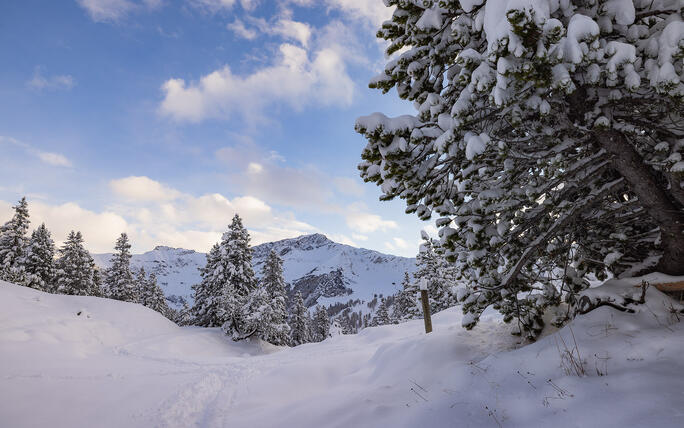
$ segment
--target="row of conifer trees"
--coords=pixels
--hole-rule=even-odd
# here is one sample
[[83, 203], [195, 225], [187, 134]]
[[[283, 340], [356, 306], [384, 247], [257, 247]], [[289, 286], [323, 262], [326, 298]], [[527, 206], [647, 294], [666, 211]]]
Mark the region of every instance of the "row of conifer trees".
[[57, 249], [49, 231], [43, 223], [29, 234], [30, 220], [27, 201], [23, 197], [14, 207], [14, 216], [0, 227], [0, 279], [6, 281], [47, 292], [63, 294], [106, 297], [131, 302], [140, 303], [157, 311], [170, 318], [173, 317], [173, 312], [168, 306], [162, 290], [158, 285], [154, 274], [147, 275], [142, 268], [134, 273], [130, 267], [131, 247], [127, 236], [124, 232], [116, 241], [115, 252], [111, 260], [111, 266], [103, 272], [96, 266], [92, 257], [85, 248], [82, 234], [78, 231], [71, 231], [61, 248]]

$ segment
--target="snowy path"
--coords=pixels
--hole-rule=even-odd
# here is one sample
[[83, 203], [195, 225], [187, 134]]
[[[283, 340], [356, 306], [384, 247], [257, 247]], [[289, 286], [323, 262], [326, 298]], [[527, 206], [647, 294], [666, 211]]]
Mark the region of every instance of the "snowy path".
[[434, 316], [435, 333], [424, 335], [421, 321], [369, 329], [358, 335], [335, 337], [324, 342], [283, 349], [264, 344], [232, 343], [216, 329], [178, 328], [155, 313], [136, 305], [93, 298], [53, 296], [6, 284], [0, 286], [0, 420], [8, 427], [318, 427], [521, 426], [587, 427], [596, 426], [681, 426], [684, 392], [680, 386], [684, 330], [653, 308], [660, 318], [647, 314], [628, 323], [619, 320], [624, 316], [607, 310], [573, 323], [589, 369], [607, 371], [608, 376], [571, 377], [563, 373], [553, 335], [537, 343], [513, 351], [516, 339], [495, 316], [488, 317], [472, 332], [461, 330], [459, 310], [445, 311]]

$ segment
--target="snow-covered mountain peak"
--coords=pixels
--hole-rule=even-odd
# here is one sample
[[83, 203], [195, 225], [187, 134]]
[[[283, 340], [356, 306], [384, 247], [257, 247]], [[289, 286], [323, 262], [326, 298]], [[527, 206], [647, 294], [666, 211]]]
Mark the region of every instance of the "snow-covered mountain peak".
[[[415, 259], [384, 254], [376, 251], [354, 247], [332, 241], [324, 235], [316, 233], [253, 246], [253, 263], [256, 273], [259, 277], [268, 254], [273, 250], [283, 259], [284, 277], [292, 288], [292, 293], [301, 291], [308, 305], [346, 302], [351, 299], [372, 300], [376, 294], [390, 295], [398, 290], [404, 273], [415, 271]], [[201, 281], [199, 269], [206, 264], [206, 254], [190, 250], [157, 245], [153, 250], [132, 257], [132, 266], [136, 269], [143, 267], [147, 273], [154, 273], [170, 302], [178, 308], [183, 299], [192, 303], [192, 291], [191, 286]], [[109, 267], [111, 254], [95, 254], [94, 259], [101, 268]]]

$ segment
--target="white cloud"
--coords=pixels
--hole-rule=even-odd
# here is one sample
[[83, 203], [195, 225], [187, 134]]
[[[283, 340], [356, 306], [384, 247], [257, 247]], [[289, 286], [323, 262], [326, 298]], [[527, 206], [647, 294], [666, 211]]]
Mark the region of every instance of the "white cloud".
[[352, 239], [359, 241], [366, 241], [369, 239], [368, 236], [354, 233], [353, 235], [352, 233]]
[[238, 36], [245, 39], [250, 40], [254, 40], [258, 36], [258, 32], [253, 28], [247, 28], [243, 21], [236, 18], [232, 23], [227, 24], [227, 28], [233, 32]]
[[249, 140], [231, 146], [222, 148], [216, 152], [216, 157], [227, 165], [232, 172], [228, 177], [232, 188], [239, 188], [243, 192], [280, 205], [300, 208], [305, 207], [329, 212], [340, 209], [330, 202], [333, 196], [332, 189], [325, 186], [331, 181], [327, 176], [312, 166], [306, 166], [299, 168], [288, 167], [281, 164], [282, 158], [277, 153], [264, 151]]
[[382, 1], [356, 0], [325, 0], [329, 7], [338, 9], [349, 15], [353, 18], [359, 18], [367, 20], [377, 28], [379, 28], [384, 21], [391, 18], [394, 8], [387, 8]]
[[[238, 2], [237, 0], [189, 0], [189, 3], [198, 8], [210, 13], [218, 13], [218, 12], [231, 10]], [[240, 0], [239, 3], [244, 10], [250, 11], [254, 10], [259, 2], [259, 0]]]
[[384, 231], [391, 229], [397, 229], [398, 225], [395, 221], [382, 219], [382, 217], [378, 215], [366, 212], [366, 208], [364, 204], [356, 203], [347, 207], [346, 222], [349, 228], [363, 234], [367, 233], [371, 233], [379, 230]]
[[318, 50], [310, 55], [304, 48], [285, 43], [281, 45], [275, 63], [260, 69], [246, 76], [235, 75], [227, 65], [201, 78], [199, 82], [188, 83], [181, 79], [169, 79], [161, 86], [164, 96], [159, 109], [161, 113], [178, 121], [198, 122], [208, 118], [231, 118], [238, 115], [253, 122], [262, 118], [263, 110], [274, 105], [287, 105], [297, 110], [313, 105], [320, 106], [337, 105], [346, 106], [351, 103], [354, 90], [354, 83], [346, 72], [344, 63], [338, 53], [331, 49]]
[[181, 196], [179, 192], [147, 177], [143, 176], [132, 176], [126, 178], [111, 180], [109, 184], [114, 193], [127, 199], [138, 201], [167, 201], [175, 199]]
[[76, 0], [79, 5], [87, 12], [93, 21], [98, 22], [112, 22], [117, 21], [133, 11], [138, 10], [144, 7], [148, 9], [156, 9], [162, 5], [162, 0], [144, 0], [136, 2], [129, 0]]
[[36, 67], [32, 78], [27, 82], [27, 86], [38, 91], [63, 89], [68, 90], [74, 87], [76, 83], [72, 75], [64, 75], [44, 76], [40, 67]]
[[358, 197], [363, 196], [364, 190], [360, 183], [355, 179], [344, 177], [337, 177], [333, 179], [334, 185], [338, 191], [344, 194]]
[[72, 166], [71, 161], [63, 155], [58, 153], [48, 152], [40, 150], [29, 144], [10, 137], [2, 136], [0, 134], [0, 144], [10, 144], [20, 148], [30, 155], [33, 156], [42, 162], [51, 166], [66, 167], [68, 168]]

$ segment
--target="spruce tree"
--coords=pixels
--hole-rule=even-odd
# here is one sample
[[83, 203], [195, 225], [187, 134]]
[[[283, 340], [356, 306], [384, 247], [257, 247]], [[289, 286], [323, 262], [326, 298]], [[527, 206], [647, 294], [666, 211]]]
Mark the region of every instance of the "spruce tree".
[[83, 247], [83, 238], [80, 232], [71, 231], [62, 247], [59, 251], [59, 257], [55, 264], [55, 280], [56, 292], [61, 294], [78, 295], [93, 295], [97, 293], [97, 286], [94, 279], [95, 267], [94, 262], [88, 251]]
[[145, 306], [158, 312], [168, 318], [170, 317], [171, 313], [163, 291], [159, 285], [155, 274], [151, 273], [144, 283]]
[[219, 276], [220, 248], [220, 244], [215, 244], [206, 256], [206, 263], [204, 267], [200, 268], [201, 282], [192, 286], [194, 293], [194, 303], [190, 312], [193, 319], [193, 324], [205, 327], [217, 327], [222, 325], [224, 321], [218, 317], [220, 303], [223, 292], [223, 276]]
[[33, 288], [44, 291], [52, 291], [55, 272], [55, 245], [50, 233], [43, 222], [38, 228], [33, 231], [29, 242], [25, 269], [27, 274], [27, 280], [26, 285]]
[[[535, 336], [543, 327], [542, 315], [546, 307], [570, 302], [592, 273], [598, 278], [658, 271], [673, 275], [684, 275], [684, 207], [682, 123], [684, 84], [681, 80], [684, 41], [680, 5], [674, 0], [593, 2], [543, 0], [532, 2], [386, 0], [385, 5], [395, 8], [392, 19], [384, 23], [377, 35], [388, 41], [387, 55], [398, 54], [369, 85], [387, 92], [395, 87], [400, 98], [413, 102], [418, 112], [392, 119], [380, 113], [357, 119], [356, 130], [368, 140], [359, 168], [363, 178], [381, 187], [383, 201], [398, 197], [406, 200], [406, 211], [426, 220], [436, 215], [443, 247], [468, 285], [463, 302], [465, 327], [473, 327], [484, 309], [494, 305], [508, 321], [516, 319], [527, 336]], [[580, 280], [557, 279], [559, 272], [568, 272], [568, 265]]]
[[246, 328], [246, 316], [244, 312], [251, 292], [256, 288], [256, 282], [252, 264], [252, 252], [249, 242], [250, 238], [248, 233], [242, 224], [241, 218], [236, 213], [228, 230], [223, 234], [221, 242], [213, 247], [207, 257], [207, 265], [201, 270], [202, 282], [194, 286], [195, 296], [195, 305], [193, 309], [197, 324], [208, 327], [221, 326], [226, 333], [238, 339], [247, 333]]
[[0, 228], [0, 279], [20, 285], [25, 285], [28, 279], [26, 271], [28, 239], [27, 234], [29, 227], [29, 218], [28, 205], [24, 196], [13, 208], [14, 212], [13, 217]]
[[186, 326], [193, 325], [194, 319], [191, 308], [186, 301], [183, 300], [182, 304], [183, 306], [181, 310], [177, 312], [177, 317], [173, 320], [177, 325], [182, 326]]
[[294, 302], [290, 319], [290, 342], [292, 346], [296, 346], [302, 344], [310, 342], [309, 314], [304, 302], [301, 292], [297, 292], [294, 297]]
[[151, 306], [153, 290], [150, 286], [149, 288], [148, 280], [145, 272], [144, 267], [140, 267], [137, 272], [134, 282], [135, 287], [138, 298], [137, 302], [147, 307]]
[[283, 261], [272, 249], [264, 265], [262, 282], [268, 294], [269, 305], [267, 329], [262, 335], [262, 339], [276, 345], [287, 345], [289, 341], [289, 336], [290, 328], [287, 322], [288, 315], [287, 310], [287, 305], [286, 284], [283, 275]]
[[418, 303], [419, 288], [417, 284], [411, 281], [408, 272], [405, 272], [404, 278], [402, 281], [402, 289], [397, 294], [394, 301], [394, 305], [392, 317], [393, 321], [398, 322], [407, 320], [420, 318], [422, 313]]
[[227, 334], [231, 334], [235, 338], [239, 338], [246, 333], [244, 309], [250, 294], [257, 286], [252, 264], [252, 250], [249, 243], [250, 239], [249, 233], [243, 225], [240, 217], [236, 213], [228, 230], [223, 236], [220, 251], [221, 257], [220, 266], [223, 279], [222, 300], [218, 317], [224, 321], [222, 327]]
[[314, 315], [312, 324], [312, 340], [318, 342], [322, 341], [330, 336], [330, 320], [327, 312], [324, 306], [317, 306]]
[[111, 265], [106, 272], [106, 283], [109, 297], [115, 299], [130, 302], [139, 302], [138, 291], [130, 266], [131, 254], [130, 252], [131, 246], [126, 233], [122, 233], [115, 243], [115, 252], [110, 261]]
[[259, 285], [250, 293], [242, 310], [243, 327], [241, 335], [233, 337], [241, 338], [255, 336], [263, 339], [270, 328], [270, 301], [268, 293], [264, 286]]
[[372, 318], [371, 326], [380, 326], [390, 324], [391, 320], [389, 316], [386, 299], [383, 297], [374, 317]]

